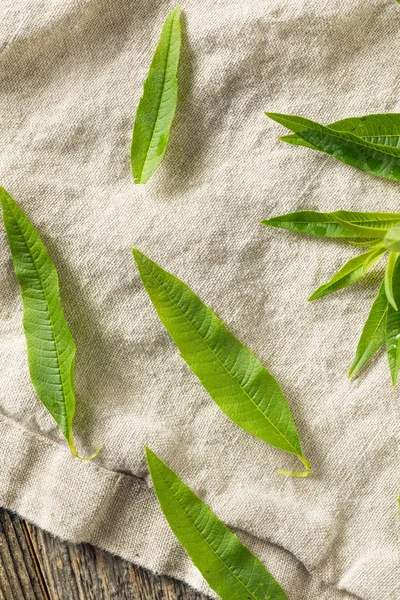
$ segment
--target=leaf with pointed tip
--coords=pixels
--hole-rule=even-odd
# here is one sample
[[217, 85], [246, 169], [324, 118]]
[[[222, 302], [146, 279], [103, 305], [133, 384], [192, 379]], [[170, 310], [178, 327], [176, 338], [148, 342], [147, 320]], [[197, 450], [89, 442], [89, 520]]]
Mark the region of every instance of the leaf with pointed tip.
[[366, 273], [381, 257], [387, 250], [383, 247], [378, 247], [371, 250], [351, 259], [341, 268], [339, 272], [334, 275], [329, 282], [321, 286], [310, 296], [309, 301], [312, 301], [349, 286], [357, 281], [366, 274]]
[[386, 295], [384, 283], [382, 284], [377, 297], [373, 304], [370, 312], [362, 332], [357, 348], [355, 357], [348, 374], [349, 378], [353, 377], [358, 374], [367, 361], [385, 344], [386, 336], [386, 321], [388, 309], [388, 301]]
[[387, 233], [384, 238], [384, 244], [387, 249], [394, 252], [399, 253], [400, 251], [400, 224], [391, 228]]
[[[68, 442], [72, 454], [79, 458], [73, 441], [72, 423], [75, 410], [74, 375], [75, 344], [65, 319], [60, 301], [57, 271], [38, 233], [19, 206], [4, 189], [0, 187], [0, 201], [2, 206], [3, 218], [15, 272], [20, 285], [23, 305], [23, 325], [27, 343], [29, 370], [33, 385], [39, 398], [53, 417]], [[97, 454], [98, 448], [91, 458]]]
[[308, 476], [309, 464], [303, 455], [300, 442], [290, 410], [277, 382], [254, 355], [230, 333], [211, 309], [205, 305], [195, 293], [181, 281], [160, 267], [136, 249], [132, 250], [141, 278], [160, 319], [170, 334], [184, 359], [223, 412], [238, 425], [260, 439], [280, 449], [297, 456], [307, 468], [306, 472], [280, 472], [302, 477]]
[[[369, 142], [389, 146], [400, 147], [400, 113], [389, 113], [387, 114], [374, 114], [365, 116], [348, 118], [340, 120], [326, 126], [330, 129], [351, 133]], [[309, 147], [315, 149], [314, 147], [296, 134], [289, 135], [278, 138], [287, 143]]]
[[387, 298], [392, 307], [396, 310], [398, 310], [393, 294], [393, 271], [399, 254], [394, 252], [390, 252], [387, 266], [385, 272], [384, 285]]
[[275, 113], [264, 113], [270, 118], [290, 129], [314, 148], [330, 155], [342, 162], [369, 174], [383, 178], [396, 181], [400, 181], [400, 147], [372, 142], [346, 131], [338, 131], [330, 127], [326, 127], [308, 119], [300, 117]]
[[178, 540], [187, 552], [193, 563], [197, 567], [212, 589], [224, 600], [287, 600], [287, 596], [279, 584], [260, 562], [228, 527], [221, 522], [201, 499], [169, 468], [147, 447], [146, 456], [156, 495], [169, 526]]
[[[400, 364], [400, 311], [395, 310], [389, 303], [388, 308], [386, 327], [386, 346], [388, 359], [393, 385], [396, 386]], [[394, 301], [398, 307], [400, 304], [400, 260], [397, 259], [393, 269], [392, 282], [392, 286]]]
[[166, 151], [171, 126], [175, 112], [177, 101], [177, 71], [179, 59], [181, 42], [180, 19], [180, 10], [178, 6], [170, 12], [164, 24], [161, 34], [144, 87], [143, 95], [138, 106], [134, 125], [131, 150], [131, 161], [132, 171], [135, 183], [143, 184], [147, 182], [161, 161]]
[[265, 225], [320, 237], [339, 238], [383, 238], [389, 229], [400, 222], [400, 213], [353, 212], [351, 211], [338, 211], [327, 213], [312, 211], [301, 211], [275, 217], [260, 222]]

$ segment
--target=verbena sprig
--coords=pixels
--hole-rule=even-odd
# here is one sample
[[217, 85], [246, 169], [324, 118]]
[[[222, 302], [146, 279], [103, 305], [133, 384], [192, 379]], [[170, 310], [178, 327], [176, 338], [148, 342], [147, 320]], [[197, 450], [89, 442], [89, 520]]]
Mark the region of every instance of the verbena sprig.
[[364, 326], [357, 348], [355, 358], [349, 370], [349, 377], [355, 376], [378, 349], [385, 345], [393, 384], [396, 385], [400, 366], [400, 295], [400, 213], [384, 213], [339, 211], [328, 213], [309, 211], [301, 211], [271, 218], [261, 222], [265, 225], [320, 237], [343, 239], [355, 246], [368, 247], [367, 251], [349, 260], [329, 281], [318, 288], [308, 299], [312, 301], [349, 286], [362, 278], [371, 267], [386, 254], [389, 253], [384, 280]]

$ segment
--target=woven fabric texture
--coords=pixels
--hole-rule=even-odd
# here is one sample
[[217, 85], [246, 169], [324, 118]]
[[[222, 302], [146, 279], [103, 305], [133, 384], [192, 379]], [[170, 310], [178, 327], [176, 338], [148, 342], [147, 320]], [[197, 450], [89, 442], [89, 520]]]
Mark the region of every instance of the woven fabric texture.
[[[133, 184], [129, 156], [133, 118], [163, 21], [174, 4], [160, 0], [2, 0], [0, 30], [0, 182], [19, 203], [40, 232], [58, 269], [63, 307], [77, 346], [75, 436], [80, 453], [90, 452], [92, 441], [103, 449], [91, 464], [74, 459], [51, 417], [37, 399], [29, 379], [19, 291], [3, 227], [0, 227], [0, 503], [60, 537], [76, 541], [88, 541], [151, 569], [176, 576], [202, 591], [210, 591], [171, 533], [153, 494], [143, 453], [147, 444], [257, 553], [286, 590], [290, 600], [399, 600], [398, 581], [399, 391], [392, 388], [386, 358], [380, 353], [354, 382], [346, 379], [361, 330], [378, 289], [384, 266], [378, 265], [362, 283], [309, 305], [306, 298], [358, 250], [339, 242], [315, 239], [263, 227], [259, 220], [298, 209], [400, 211], [400, 185], [363, 174], [318, 152], [286, 145], [276, 139], [286, 130], [264, 117], [265, 110], [302, 115], [326, 123], [350, 116], [400, 111], [399, 92], [400, 6], [393, 0], [181, 0], [183, 32], [178, 107], [165, 159], [146, 187]], [[313, 466], [312, 477], [300, 481], [278, 475], [277, 468], [298, 469], [297, 460], [248, 435], [225, 417], [189, 370], [159, 320], [142, 285], [131, 254], [133, 245], [187, 283], [279, 380], [294, 416], [305, 454]]]

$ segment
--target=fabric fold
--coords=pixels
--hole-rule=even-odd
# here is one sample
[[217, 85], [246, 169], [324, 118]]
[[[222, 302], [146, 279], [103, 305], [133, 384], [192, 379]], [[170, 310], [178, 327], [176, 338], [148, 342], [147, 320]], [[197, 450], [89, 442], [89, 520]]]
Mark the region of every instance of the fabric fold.
[[[45, 4], [32, 0], [6, 2], [0, 26], [0, 184], [14, 197], [39, 232], [59, 273], [61, 302], [76, 345], [76, 444], [83, 453], [96, 443], [103, 449], [94, 462], [85, 465], [73, 459], [50, 416], [36, 398], [29, 378], [20, 297], [2, 225], [0, 235], [0, 503], [61, 538], [90, 542], [153, 570], [178, 577], [201, 591], [209, 590], [170, 533], [149, 484], [144, 449], [147, 444], [259, 555], [293, 600], [397, 600], [400, 596], [398, 570], [398, 510], [400, 421], [398, 391], [391, 386], [385, 356], [379, 353], [353, 382], [347, 379], [359, 336], [383, 276], [378, 265], [363, 282], [309, 304], [306, 298], [356, 251], [340, 242], [295, 235], [259, 225], [261, 220], [296, 210], [399, 211], [400, 185], [365, 175], [322, 154], [278, 142], [285, 130], [265, 117], [264, 111], [298, 114], [325, 124], [351, 116], [400, 111], [396, 57], [400, 46], [400, 8], [396, 0], [321, 0], [258, 0], [184, 1], [178, 106], [165, 158], [146, 186], [133, 184], [129, 156], [134, 115], [162, 24], [174, 4], [160, 0], [74, 0]], [[286, 456], [241, 430], [224, 416], [185, 364], [151, 306], [132, 258], [132, 245], [185, 282], [209, 306], [277, 379], [291, 409], [304, 453], [313, 465], [310, 478], [300, 481], [278, 476], [277, 468], [297, 469], [296, 457]]]

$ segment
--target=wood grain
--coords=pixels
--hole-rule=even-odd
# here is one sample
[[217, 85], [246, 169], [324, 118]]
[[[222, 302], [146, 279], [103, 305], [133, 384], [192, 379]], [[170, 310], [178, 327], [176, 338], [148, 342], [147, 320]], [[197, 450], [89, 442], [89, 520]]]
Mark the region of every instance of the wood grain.
[[74, 544], [61, 541], [7, 511], [0, 509], [0, 600], [209, 600], [203, 595], [195, 592], [182, 583], [170, 578], [157, 576], [148, 571], [86, 544]]

